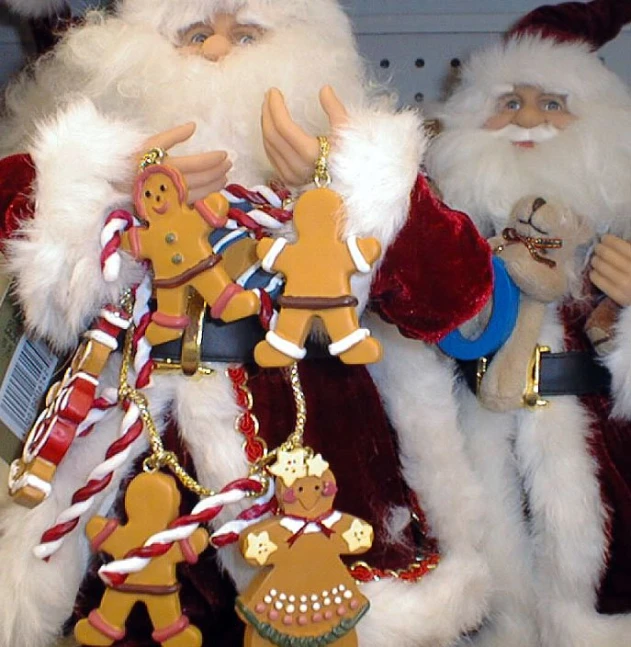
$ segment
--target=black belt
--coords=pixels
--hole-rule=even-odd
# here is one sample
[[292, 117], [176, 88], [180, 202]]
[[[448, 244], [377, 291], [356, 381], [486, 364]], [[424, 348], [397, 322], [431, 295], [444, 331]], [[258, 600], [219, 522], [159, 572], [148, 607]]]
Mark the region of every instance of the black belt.
[[[601, 364], [596, 356], [587, 352], [565, 352], [561, 353], [541, 353], [541, 369], [539, 385], [539, 394], [544, 397], [550, 396], [573, 395], [577, 396], [601, 394], [609, 394], [611, 385], [611, 376], [608, 370]], [[475, 393], [477, 392], [478, 368], [478, 360], [458, 362], [461, 371], [470, 389]], [[489, 357], [489, 365], [493, 359]]]
[[[208, 317], [204, 319], [201, 340], [201, 362], [240, 363], [253, 363], [254, 359], [253, 354], [255, 345], [264, 339], [266, 332], [261, 325], [257, 316], [252, 316], [235, 322], [227, 323]], [[181, 339], [154, 346], [151, 352], [152, 359], [160, 361], [171, 361], [175, 363], [180, 362], [182, 346]], [[328, 352], [325, 347], [309, 342], [306, 345], [308, 358], [328, 357]]]

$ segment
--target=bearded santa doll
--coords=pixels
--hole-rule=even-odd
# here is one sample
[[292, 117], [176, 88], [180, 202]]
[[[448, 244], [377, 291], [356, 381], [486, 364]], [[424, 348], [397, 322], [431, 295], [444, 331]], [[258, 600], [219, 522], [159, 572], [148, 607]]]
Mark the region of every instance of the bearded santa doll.
[[[476, 644], [524, 646], [610, 647], [628, 645], [631, 633], [631, 496], [631, 427], [628, 422], [631, 411], [631, 310], [631, 218], [631, 99], [626, 85], [604, 66], [595, 50], [616, 36], [631, 16], [631, 3], [600, 0], [541, 7], [522, 19], [500, 43], [474, 54], [463, 68], [461, 81], [442, 109], [443, 131], [429, 150], [427, 166], [449, 206], [467, 211], [485, 236], [501, 235], [515, 202], [529, 195], [566, 205], [595, 231], [592, 242], [582, 249], [572, 298], [548, 305], [538, 343], [552, 349], [541, 365], [541, 394], [548, 406], [497, 413], [485, 410], [467, 387], [462, 386], [461, 413], [470, 456], [485, 485], [488, 521], [486, 547], [495, 580], [491, 619], [476, 637]], [[607, 309], [614, 314], [613, 335], [599, 362], [586, 333], [603, 298], [609, 298]], [[546, 361], [557, 365], [554, 378], [548, 371]]]
[[[57, 47], [8, 89], [2, 130], [1, 199], [7, 259], [28, 328], [60, 350], [71, 349], [105, 304], [117, 303], [123, 290], [138, 281], [144, 270], [124, 253], [117, 281], [103, 280], [100, 239], [108, 215], [118, 208], [131, 209], [130, 192], [140, 156], [151, 148], [167, 150], [167, 163], [180, 169], [189, 184], [189, 202], [237, 182], [280, 211], [308, 185], [319, 148], [316, 135], [331, 134], [328, 170], [346, 208], [343, 235], [376, 236], [384, 250], [379, 268], [353, 284], [361, 313], [370, 303], [372, 332], [384, 343], [385, 355], [372, 380], [366, 369], [326, 357], [305, 360], [298, 365], [307, 407], [305, 443], [322, 453], [338, 476], [339, 507], [372, 523], [376, 534], [374, 547], [366, 556], [364, 593], [372, 608], [358, 627], [360, 645], [445, 646], [480, 622], [486, 607], [488, 571], [480, 549], [481, 491], [464, 454], [449, 368], [438, 365], [426, 342], [434, 342], [483, 308], [492, 289], [489, 245], [464, 215], [442, 206], [418, 172], [427, 143], [416, 113], [396, 113], [385, 98], [371, 95], [346, 15], [332, 0], [123, 0], [112, 14], [92, 12], [63, 38]], [[256, 317], [220, 328], [207, 318], [202, 325], [201, 376], [155, 369], [145, 393], [154, 427], [167, 438], [174, 429], [179, 463], [191, 469], [200, 485], [216, 491], [249, 473], [247, 449], [279, 446], [294, 428], [296, 411], [287, 371], [254, 367], [251, 349], [265, 334]], [[63, 531], [71, 500], [120, 435], [123, 412], [112, 406], [90, 434], [75, 441], [57, 469], [48, 498], [31, 510], [11, 503], [0, 514], [0, 646], [43, 647], [56, 639], [70, 614], [87, 566], [86, 517], [106, 512], [122, 479], [139, 471], [138, 459], [147, 448], [146, 435], [130, 445], [125, 463], [105, 473], [111, 484], [91, 497], [90, 512], [72, 517], [74, 532]], [[208, 644], [236, 645], [240, 639], [233, 621], [234, 587], [219, 580], [218, 566], [226, 571], [237, 590], [244, 590], [254, 574], [232, 546], [205, 552], [196, 566], [181, 571], [183, 611], [202, 630]], [[236, 392], [252, 391], [251, 418], [258, 420], [258, 434], [238, 432], [249, 398], [235, 398], [234, 372], [228, 376], [225, 363], [248, 366], [249, 379]], [[440, 552], [440, 564], [432, 570], [417, 548], [412, 520], [423, 516]], [[61, 527], [61, 543], [45, 562], [32, 553], [52, 536], [45, 531]], [[99, 394], [118, 384], [119, 357], [113, 356], [100, 380]], [[157, 343], [150, 354], [156, 363], [182, 354]], [[130, 625], [120, 644], [149, 644], [149, 633], [139, 637]], [[28, 15], [40, 10], [40, 3], [15, 1], [10, 4]], [[240, 510], [234, 505], [216, 518], [218, 524], [234, 518]], [[262, 188], [276, 176], [289, 190]]]

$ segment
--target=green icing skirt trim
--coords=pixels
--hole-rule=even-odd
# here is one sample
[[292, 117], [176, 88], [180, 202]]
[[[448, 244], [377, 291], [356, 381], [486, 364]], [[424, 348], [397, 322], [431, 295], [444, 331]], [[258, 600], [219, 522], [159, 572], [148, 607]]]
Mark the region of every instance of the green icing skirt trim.
[[335, 627], [325, 634], [315, 637], [307, 637], [291, 636], [280, 632], [267, 623], [259, 621], [251, 611], [242, 604], [241, 600], [237, 599], [236, 606], [244, 618], [255, 628], [259, 635], [279, 647], [324, 647], [333, 643], [341, 638], [351, 631], [361, 619], [369, 609], [370, 605], [368, 602], [352, 619], [344, 619]]

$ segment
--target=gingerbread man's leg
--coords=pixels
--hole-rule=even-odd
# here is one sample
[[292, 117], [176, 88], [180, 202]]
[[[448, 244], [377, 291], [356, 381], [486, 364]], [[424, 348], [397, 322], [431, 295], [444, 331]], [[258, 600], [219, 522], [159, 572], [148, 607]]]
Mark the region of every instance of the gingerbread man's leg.
[[288, 366], [298, 360], [303, 359], [306, 354], [304, 344], [309, 331], [313, 315], [312, 311], [296, 309], [282, 308], [279, 314], [275, 329], [266, 333], [266, 339], [256, 346], [254, 354], [255, 360], [260, 366], [269, 367], [277, 367]]
[[382, 347], [378, 340], [371, 337], [369, 330], [360, 328], [355, 308], [349, 307], [330, 309], [321, 313], [324, 324], [333, 342], [329, 346], [329, 352], [335, 356], [339, 356], [340, 360], [346, 364], [367, 364], [380, 361], [382, 354]]
[[187, 286], [168, 289], [159, 287], [156, 291], [157, 309], [153, 314], [151, 322], [147, 328], [146, 335], [147, 339], [151, 345], [162, 344], [180, 338], [190, 321], [186, 314], [188, 297], [188, 290]]
[[100, 608], [92, 610], [87, 619], [80, 620], [75, 627], [74, 632], [75, 638], [81, 645], [90, 646], [108, 646], [123, 639], [125, 635], [125, 624], [133, 606], [138, 600], [138, 596], [133, 594], [120, 592], [108, 589], [103, 596]]
[[211, 317], [220, 319], [225, 322], [229, 322], [258, 314], [260, 307], [259, 297], [252, 291], [247, 291], [232, 281], [222, 266], [219, 264], [194, 278], [191, 283], [211, 307]]
[[179, 594], [147, 596], [145, 601], [150, 618], [154, 627], [152, 637], [154, 641], [166, 647], [200, 647], [203, 641], [201, 632], [194, 625], [190, 625], [188, 617], [181, 613]]

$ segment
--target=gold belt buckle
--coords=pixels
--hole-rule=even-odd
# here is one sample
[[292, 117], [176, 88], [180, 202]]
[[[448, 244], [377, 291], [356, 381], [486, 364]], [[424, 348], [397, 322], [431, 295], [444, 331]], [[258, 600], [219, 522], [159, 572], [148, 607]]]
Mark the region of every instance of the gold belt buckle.
[[523, 403], [525, 407], [533, 409], [547, 406], [550, 402], [540, 397], [541, 363], [542, 354], [551, 352], [550, 346], [542, 346], [537, 344], [529, 362], [526, 383], [526, 387], [523, 394]]
[[201, 366], [201, 352], [203, 323], [206, 306], [206, 301], [194, 290], [190, 291], [187, 307], [187, 311], [190, 321], [182, 336], [182, 346], [180, 362], [169, 359], [155, 361], [155, 370], [161, 372], [183, 372], [186, 376], [201, 375], [211, 375], [214, 371], [209, 368]]

